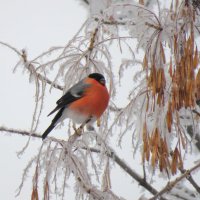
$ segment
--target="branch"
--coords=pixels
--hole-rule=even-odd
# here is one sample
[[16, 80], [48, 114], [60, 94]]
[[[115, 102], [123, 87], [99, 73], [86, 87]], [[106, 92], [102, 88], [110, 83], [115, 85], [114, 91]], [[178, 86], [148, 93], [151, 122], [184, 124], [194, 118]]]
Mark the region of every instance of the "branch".
[[17, 55], [21, 56], [20, 50], [19, 52], [17, 49], [10, 45], [4, 42], [0, 41], [0, 44], [7, 47], [8, 48], [15, 52]]
[[181, 176], [177, 178], [173, 181], [172, 182], [168, 182], [166, 186], [159, 192], [153, 197], [148, 200], [155, 200], [159, 197], [163, 195], [164, 193], [168, 192], [173, 189], [174, 186], [183, 179], [189, 177], [191, 173], [192, 172], [200, 167], [200, 163], [197, 164], [197, 165], [193, 167], [189, 170], [186, 170]]
[[46, 77], [45, 77], [39, 73], [37, 72], [36, 71], [34, 65], [30, 62], [27, 61], [27, 55], [25, 51], [23, 49], [22, 51], [21, 58], [22, 58], [24, 65], [30, 72], [31, 74], [34, 69], [34, 72], [36, 76], [40, 81], [44, 81], [48, 84], [57, 89], [62, 90], [63, 90], [63, 87], [55, 83], [54, 83]]
[[[145, 188], [151, 193], [155, 195], [159, 192], [158, 191], [152, 187], [149, 183], [145, 182], [147, 181], [135, 172], [120, 158], [111, 150], [111, 147], [109, 152], [106, 152], [106, 155], [111, 158], [124, 170], [134, 179], [142, 186]], [[36, 133], [31, 133], [27, 131], [25, 131], [14, 129], [4, 127], [0, 127], [0, 131], [4, 131], [9, 133], [16, 134], [24, 136], [33, 137], [42, 139], [42, 136]], [[63, 146], [62, 142], [61, 141], [56, 139], [57, 138], [49, 137], [47, 138], [55, 142], [57, 142]], [[93, 152], [97, 153], [101, 153], [100, 150], [94, 148], [90, 148], [90, 151]], [[166, 198], [161, 198], [161, 200], [166, 200]], [[82, 148], [85, 149], [86, 151], [86, 148]]]
[[[192, 174], [188, 174], [188, 176], [186, 176], [186, 179], [189, 181], [199, 194], [200, 194], [200, 188], [197, 183], [196, 183], [191, 175]], [[180, 169], [181, 173], [183, 174], [188, 171], [184, 169]]]
[[[108, 152], [106, 152], [106, 155], [111, 158], [115, 162], [134, 179], [142, 186], [146, 189], [151, 193], [155, 195], [156, 194], [158, 193], [156, 189], [152, 187], [149, 183], [145, 182], [147, 181], [135, 172], [120, 158], [114, 153], [115, 152], [111, 150]], [[90, 148], [90, 150], [91, 152], [100, 153], [100, 150], [99, 150], [95, 148]], [[165, 198], [161, 197], [160, 200], [168, 200]], [[89, 150], [85, 148], [84, 148], [82, 149]]]
[[[0, 44], [10, 49], [16, 53], [17, 55], [21, 57], [25, 65], [27, 62], [27, 56], [25, 51], [23, 49], [21, 53], [18, 49], [17, 49], [9, 44], [8, 44], [4, 42], [0, 41]], [[43, 76], [39, 73], [38, 74], [35, 70], [35, 72], [37, 76], [40, 81], [46, 81], [46, 83], [50, 84], [52, 86], [57, 89], [62, 90], [63, 90], [63, 87], [55, 83], [54, 83], [47, 78]], [[29, 65], [32, 65], [30, 62], [27, 67], [29, 71], [31, 70], [28, 67], [29, 67]]]
[[26, 136], [31, 137], [29, 136], [37, 138], [42, 138], [42, 136], [36, 133], [31, 133], [28, 131], [20, 130], [16, 129], [8, 128], [1, 126], [0, 127], [0, 131], [7, 132], [12, 134]]
[[37, 72], [37, 76], [40, 81], [46, 81], [47, 84], [49, 84], [56, 89], [58, 89], [62, 91], [64, 88], [65, 87], [58, 85], [60, 84], [53, 83], [52, 81], [38, 73]]
[[[182, 174], [182, 175], [174, 180], [175, 181], [170, 182], [159, 192], [154, 188], [143, 178], [131, 169], [120, 157], [116, 155], [114, 151], [110, 148], [110, 151], [107, 151], [106, 154], [109, 157], [115, 162], [134, 179], [142, 186], [155, 196], [149, 199], [150, 200], [155, 200], [159, 197], [161, 197], [160, 199], [163, 200], [167, 200], [166, 198], [162, 197], [161, 196], [165, 193], [170, 191], [175, 185], [183, 179], [185, 178], [189, 180], [189, 181], [198, 192], [200, 193], [200, 189], [198, 185], [196, 183], [191, 176], [191, 172], [192, 172], [198, 168], [200, 167], [200, 163], [195, 166], [189, 170], [181, 170]], [[40, 138], [41, 140], [42, 136], [36, 133], [31, 133], [27, 131], [8, 128], [1, 126], [0, 129], [0, 131], [3, 131], [8, 132], [14, 134], [18, 134], [24, 136], [39, 138]], [[52, 137], [48, 137], [48, 139], [53, 140], [51, 141], [57, 142], [63, 146], [62, 142]], [[90, 150], [91, 152], [100, 153], [100, 150], [99, 150], [95, 148], [90, 148]], [[82, 148], [85, 149], [87, 148]]]
[[[136, 25], [136, 23], [127, 21], [127, 22], [120, 21], [114, 20], [113, 21], [101, 20], [102, 23], [106, 25], [122, 25], [123, 26], [128, 24], [129, 25], [133, 25], [131, 26]], [[99, 21], [99, 19], [97, 18], [94, 19], [97, 21]]]

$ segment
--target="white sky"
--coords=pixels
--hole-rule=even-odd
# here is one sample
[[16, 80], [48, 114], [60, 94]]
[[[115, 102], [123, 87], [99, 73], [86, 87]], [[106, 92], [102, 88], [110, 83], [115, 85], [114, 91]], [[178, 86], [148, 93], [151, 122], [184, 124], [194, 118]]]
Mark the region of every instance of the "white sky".
[[[57, 1], [53, 0], [0, 0], [0, 41], [6, 42], [20, 50], [26, 48], [31, 59], [53, 46], [65, 44], [77, 31], [87, 17], [87, 13], [85, 9], [79, 5], [79, 1], [73, 0], [61, 0]], [[17, 73], [13, 74], [12, 71], [18, 60], [17, 56], [7, 48], [0, 46], [0, 90], [1, 94], [0, 105], [0, 126], [4, 125], [11, 128], [16, 128], [30, 130], [31, 114], [33, 110], [34, 87], [28, 83], [28, 78], [27, 74], [23, 74], [21, 69], [17, 70]], [[25, 144], [28, 138], [18, 136], [16, 137], [11, 137], [1, 133], [0, 146], [0, 189], [1, 199], [8, 200], [18, 199], [23, 200], [30, 199], [31, 176], [21, 195], [17, 199], [15, 196], [17, 187], [19, 186], [22, 173], [28, 161], [38, 149], [39, 145], [41, 145], [41, 141], [32, 142], [25, 154], [19, 159], [16, 154]], [[47, 127], [47, 122], [43, 125]]]

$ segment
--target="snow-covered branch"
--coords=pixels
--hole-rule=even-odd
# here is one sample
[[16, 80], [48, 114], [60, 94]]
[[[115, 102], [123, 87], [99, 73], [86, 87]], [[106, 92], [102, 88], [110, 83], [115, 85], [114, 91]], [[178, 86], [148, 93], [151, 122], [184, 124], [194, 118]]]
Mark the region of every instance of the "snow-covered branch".
[[41, 135], [40, 135], [36, 133], [32, 133], [29, 131], [21, 130], [17, 129], [9, 128], [2, 126], [0, 126], [0, 132], [3, 132], [1, 133], [5, 132], [15, 135], [19, 135], [26, 136], [30, 137], [29, 136], [37, 138], [42, 138]]
[[189, 177], [192, 172], [198, 169], [199, 171], [200, 166], [200, 162], [197, 162], [199, 163], [195, 165], [195, 166], [188, 170], [185, 170], [185, 171], [182, 175], [178, 177], [174, 180], [169, 182], [166, 186], [153, 197], [148, 200], [156, 200], [157, 198], [170, 191], [174, 188], [177, 183], [181, 181], [181, 180], [186, 178]]
[[[139, 183], [139, 185], [143, 186], [146, 189], [151, 193], [155, 195], [155, 194], [159, 193], [152, 187], [152, 185], [147, 182], [147, 181], [134, 171], [127, 165], [125, 161], [123, 161], [110, 147], [106, 147], [109, 149], [105, 152], [108, 157], [109, 157], [118, 165], [130, 176]], [[12, 134], [21, 135], [35, 138], [39, 138], [42, 139], [42, 137], [41, 135], [36, 133], [32, 133], [28, 131], [24, 131], [16, 129], [8, 128], [4, 127], [0, 127], [0, 131], [2, 132], [6, 132]], [[49, 137], [48, 136], [47, 141], [52, 141], [60, 144], [64, 149], [65, 147], [64, 143], [67, 141], [59, 140], [58, 139], [51, 137]], [[83, 148], [85, 147], [81, 148], [87, 151], [87, 150], [91, 150], [89, 151], [96, 153], [101, 154], [101, 152], [99, 149], [93, 148]], [[73, 135], [69, 137], [70, 143], [71, 145], [72, 143], [72, 139]], [[76, 179], [80, 182], [82, 182], [82, 180], [80, 177]], [[165, 200], [165, 198], [162, 198], [162, 200]], [[90, 189], [86, 189], [87, 191]], [[76, 133], [73, 134], [77, 135]], [[79, 134], [78, 138], [80, 136]], [[73, 141], [74, 143], [74, 138]]]
[[[112, 159], [115, 163], [121, 167], [121, 169], [122, 169], [142, 186], [151, 193], [156, 196], [149, 199], [150, 200], [156, 200], [159, 196], [161, 200], [165, 200], [169, 199], [167, 197], [163, 197], [163, 195], [173, 189], [173, 187], [183, 179], [188, 179], [195, 189], [200, 193], [200, 191], [199, 187], [196, 182], [192, 179], [191, 174], [191, 173], [199, 168], [200, 168], [200, 164], [199, 163], [190, 169], [188, 170], [181, 170], [182, 174], [182, 175], [177, 178], [173, 181], [169, 182], [162, 190], [158, 192], [157, 190], [136, 172], [131, 169], [126, 163], [126, 162], [121, 159], [110, 147], [107, 147], [107, 151], [105, 153], [108, 157]], [[4, 127], [0, 127], [0, 131], [5, 132], [7, 132], [13, 134], [21, 135], [30, 137], [34, 137], [42, 139], [41, 135], [40, 135], [36, 133], [31, 133], [27, 131], [23, 131], [15, 129], [6, 128]], [[86, 190], [88, 194], [95, 195], [97, 195], [97, 193], [88, 187], [86, 183], [85, 185], [82, 180], [81, 177], [77, 177], [77, 179], [83, 186], [84, 190]], [[59, 144], [64, 148], [65, 148], [65, 144], [63, 144], [67, 141], [59, 140], [57, 139], [52, 137], [48, 137], [47, 141], [51, 141]], [[96, 153], [101, 154], [101, 152], [99, 149], [91, 147], [82, 147], [82, 149]], [[82, 135], [78, 134], [77, 137], [81, 136]], [[70, 144], [72, 144], [70, 138]], [[66, 149], [65, 152], [67, 153]], [[76, 133], [77, 132], [73, 133], [76, 134]], [[92, 193], [95, 192], [94, 194]]]

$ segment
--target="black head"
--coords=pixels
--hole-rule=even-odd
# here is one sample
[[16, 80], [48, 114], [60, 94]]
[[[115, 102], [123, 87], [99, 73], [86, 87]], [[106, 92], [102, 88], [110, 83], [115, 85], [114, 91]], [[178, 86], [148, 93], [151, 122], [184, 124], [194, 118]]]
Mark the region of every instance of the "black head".
[[105, 85], [105, 81], [106, 83], [104, 76], [102, 74], [98, 73], [93, 73], [91, 74], [87, 77], [92, 78], [99, 82], [100, 84]]

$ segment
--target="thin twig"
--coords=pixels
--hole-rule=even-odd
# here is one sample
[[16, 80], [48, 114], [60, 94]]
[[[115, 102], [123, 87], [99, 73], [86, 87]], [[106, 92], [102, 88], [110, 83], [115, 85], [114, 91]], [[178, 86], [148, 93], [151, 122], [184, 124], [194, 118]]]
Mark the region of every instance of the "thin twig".
[[[106, 152], [106, 155], [113, 159], [113, 161], [114, 161], [124, 170], [134, 179], [142, 186], [146, 189], [151, 193], [155, 195], [156, 194], [158, 193], [156, 189], [151, 186], [148, 182], [134, 171], [120, 158], [114, 153], [115, 152], [111, 150], [111, 151]], [[100, 150], [99, 150], [95, 148], [90, 148], [89, 150], [92, 152], [99, 153], [100, 153]], [[167, 200], [166, 198], [162, 197], [161, 196], [160, 200]], [[88, 150], [88, 149], [84, 148], [87, 150]]]
[[[26, 68], [31, 72], [29, 73], [33, 73], [36, 75], [34, 76], [38, 78], [38, 80], [40, 80], [41, 82], [45, 81], [48, 85], [49, 84], [53, 87], [60, 90], [63, 90], [64, 87], [61, 86], [55, 83], [54, 83], [51, 81], [46, 77], [45, 77], [39, 73], [37, 72], [36, 71], [34, 65], [31, 63], [29, 63], [27, 61], [27, 55], [25, 51], [22, 51], [21, 57], [25, 66], [27, 66]], [[26, 65], [27, 63], [29, 64], [27, 65]]]
[[18, 129], [8, 128], [1, 126], [0, 127], [0, 131], [4, 131], [10, 133], [18, 135], [26, 136], [30, 137], [29, 136], [37, 138], [42, 138], [42, 136], [36, 133], [32, 133], [32, 134], [28, 131], [20, 130]]
[[[186, 179], [189, 181], [199, 194], [200, 194], [200, 188], [197, 183], [196, 183], [191, 175], [192, 174], [188, 174], [188, 176], [186, 176]], [[183, 175], [186, 171], [187, 173], [187, 170], [183, 169], [179, 169]]]
[[153, 197], [148, 200], [155, 200], [159, 197], [173, 189], [175, 185], [183, 179], [188, 177], [189, 175], [190, 177], [191, 172], [192, 172], [197, 169], [200, 168], [200, 163], [199, 163], [193, 167], [189, 170], [187, 170], [180, 176], [173, 181], [172, 181], [168, 183], [167, 184], [164, 188]]
[[4, 42], [0, 41], [0, 44], [7, 47], [12, 50], [17, 54], [20, 56], [21, 56], [20, 50], [19, 52], [17, 49], [10, 45]]
[[[132, 25], [133, 26], [137, 24], [131, 21], [129, 22], [130, 21], [125, 22], [121, 21], [115, 21], [117, 20], [113, 21], [101, 20], [101, 24], [102, 23], [106, 25], [116, 25], [114, 26], [119, 25], [119, 26], [122, 25], [120, 26], [128, 25]], [[97, 21], [100, 19], [96, 18]]]
[[200, 114], [197, 110], [193, 109], [192, 112], [198, 115], [199, 117], [200, 115]]
[[40, 81], [44, 81], [49, 84], [56, 89], [58, 89], [62, 91], [63, 91], [64, 87], [59, 85], [59, 84], [54, 83], [46, 77], [42, 76], [41, 74], [37, 73], [37, 76]]
[[[134, 179], [138, 182], [139, 182], [139, 184], [145, 188], [154, 195], [158, 193], [154, 188], [135, 172], [120, 158], [113, 152], [115, 151], [110, 151], [106, 153], [108, 157], [109, 156], [111, 158], [124, 170]], [[0, 131], [4, 131], [7, 132], [18, 135], [17, 134], [25, 136], [29, 136], [37, 138], [42, 138], [42, 136], [36, 133], [32, 133], [30, 136], [30, 132], [26, 131], [19, 130], [17, 129], [13, 129], [4, 127], [0, 127]], [[57, 139], [52, 137], [50, 137], [46, 138], [55, 142], [57, 142], [63, 146], [63, 141]], [[91, 152], [100, 153], [100, 150], [94, 148], [90, 148], [90, 150]], [[166, 200], [166, 198], [161, 198], [161, 200]]]
[[[7, 132], [12, 134], [17, 135], [27, 136], [33, 138], [37, 138], [42, 139], [42, 135], [41, 135], [37, 133], [33, 133], [28, 131], [16, 129], [3, 127], [4, 126], [0, 126], [0, 132]], [[48, 140], [58, 143], [63, 147], [63, 145], [64, 147], [63, 142], [67, 142], [66, 141], [58, 139], [57, 139], [54, 137], [47, 137], [45, 140], [45, 141]]]
[[[177, 178], [173, 181], [169, 183], [159, 192], [155, 189], [143, 178], [135, 172], [120, 158], [111, 150], [111, 151], [106, 152], [106, 155], [113, 159], [114, 161], [134, 179], [142, 186], [147, 189], [150, 193], [156, 195], [148, 200], [156, 200], [159, 196], [161, 200], [166, 200], [166, 198], [162, 197], [161, 196], [165, 193], [171, 190], [176, 184], [182, 180], [182, 179], [187, 178], [199, 193], [200, 190], [198, 186], [195, 182], [191, 181], [193, 180], [190, 174], [193, 171], [200, 167], [200, 163], [195, 166], [189, 170], [185, 170], [181, 176]], [[19, 134], [25, 136], [30, 136], [30, 132], [26, 131], [16, 130], [18, 129], [13, 129], [2, 127], [0, 127], [0, 131], [5, 131], [14, 134]], [[63, 141], [58, 140], [55, 138], [51, 137], [47, 138], [52, 141], [57, 142], [63, 146], [62, 143]], [[31, 136], [32, 137], [38, 138], [42, 138], [42, 136], [36, 133], [32, 133]], [[90, 148], [90, 150], [91, 152], [100, 153], [100, 150], [94, 148]]]

